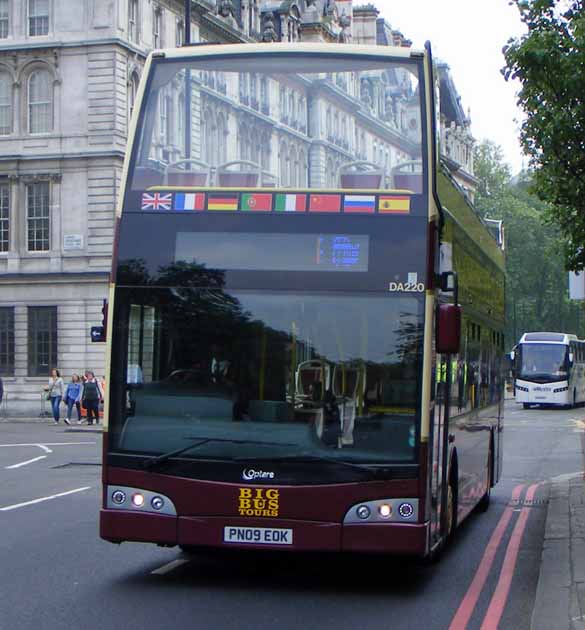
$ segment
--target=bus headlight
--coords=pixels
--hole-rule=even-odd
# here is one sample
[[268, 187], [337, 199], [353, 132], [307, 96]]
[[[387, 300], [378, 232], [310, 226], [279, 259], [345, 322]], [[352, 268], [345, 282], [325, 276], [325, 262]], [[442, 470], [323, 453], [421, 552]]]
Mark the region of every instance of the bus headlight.
[[398, 511], [401, 517], [405, 518], [409, 518], [413, 515], [414, 511], [414, 509], [413, 505], [407, 502], [403, 502], [399, 507]]
[[144, 499], [144, 495], [140, 493], [134, 493], [131, 499], [132, 503], [135, 507], [140, 508], [144, 505], [145, 500]]
[[385, 503], [380, 505], [378, 509], [379, 513], [382, 518], [389, 518], [392, 514], [392, 506], [389, 504]]
[[120, 490], [116, 490], [116, 491], [112, 493], [112, 501], [118, 505], [119, 505], [123, 504], [126, 500], [126, 494], [122, 491]]
[[357, 508], [356, 513], [359, 519], [365, 520], [368, 519], [371, 513], [371, 511], [369, 507], [365, 505], [362, 505]]
[[106, 488], [106, 503], [105, 508], [108, 509], [146, 513], [155, 513], [158, 515], [177, 516], [177, 512], [174, 504], [170, 498], [159, 492], [134, 487], [113, 485]]

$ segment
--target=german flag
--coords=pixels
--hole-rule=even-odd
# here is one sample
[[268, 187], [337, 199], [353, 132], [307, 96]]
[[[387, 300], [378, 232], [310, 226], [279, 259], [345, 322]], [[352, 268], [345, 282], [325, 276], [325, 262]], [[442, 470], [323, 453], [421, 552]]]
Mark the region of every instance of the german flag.
[[235, 211], [238, 209], [239, 201], [239, 195], [236, 193], [213, 193], [208, 195], [207, 210], [231, 211]]
[[384, 214], [410, 214], [410, 197], [406, 196], [390, 196], [380, 195], [378, 202], [378, 212]]

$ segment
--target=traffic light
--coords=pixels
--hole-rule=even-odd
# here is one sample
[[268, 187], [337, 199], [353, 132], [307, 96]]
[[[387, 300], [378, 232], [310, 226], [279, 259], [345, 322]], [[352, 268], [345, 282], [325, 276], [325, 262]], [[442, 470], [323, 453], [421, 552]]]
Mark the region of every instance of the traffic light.
[[92, 326], [90, 332], [91, 342], [105, 342], [106, 340], [107, 327], [108, 307], [108, 302], [104, 299], [101, 311], [102, 313], [102, 326]]
[[105, 338], [106, 336], [107, 332], [107, 328], [108, 306], [108, 301], [104, 298], [101, 311], [102, 313], [102, 320], [103, 334]]

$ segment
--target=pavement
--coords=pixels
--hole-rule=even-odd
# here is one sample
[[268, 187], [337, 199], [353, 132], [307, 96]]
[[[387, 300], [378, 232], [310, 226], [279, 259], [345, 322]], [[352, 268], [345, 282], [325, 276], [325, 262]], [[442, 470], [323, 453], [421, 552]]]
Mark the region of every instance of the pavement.
[[11, 423], [22, 423], [29, 424], [33, 423], [59, 427], [60, 426], [65, 427], [65, 431], [73, 433], [77, 432], [88, 433], [103, 433], [103, 425], [87, 425], [84, 421], [84, 424], [78, 425], [76, 420], [72, 420], [71, 425], [67, 425], [63, 422], [63, 418], [56, 426], [51, 416], [24, 417], [17, 416], [19, 417], [7, 417], [0, 418], [0, 424]]
[[[551, 481], [550, 492], [540, 571], [530, 630], [585, 630], [585, 472], [578, 475], [563, 475]], [[582, 441], [585, 434], [581, 433]]]

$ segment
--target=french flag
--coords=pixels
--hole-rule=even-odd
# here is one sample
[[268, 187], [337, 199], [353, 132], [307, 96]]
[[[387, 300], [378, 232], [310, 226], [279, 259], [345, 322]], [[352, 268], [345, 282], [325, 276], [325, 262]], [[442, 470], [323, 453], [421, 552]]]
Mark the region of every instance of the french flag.
[[174, 201], [174, 211], [202, 211], [205, 207], [205, 193], [176, 193]]

